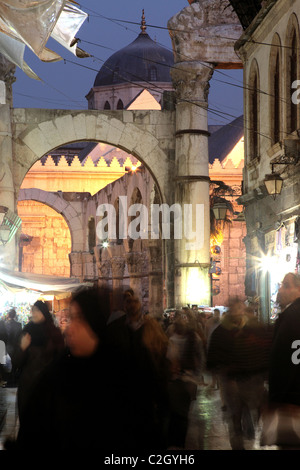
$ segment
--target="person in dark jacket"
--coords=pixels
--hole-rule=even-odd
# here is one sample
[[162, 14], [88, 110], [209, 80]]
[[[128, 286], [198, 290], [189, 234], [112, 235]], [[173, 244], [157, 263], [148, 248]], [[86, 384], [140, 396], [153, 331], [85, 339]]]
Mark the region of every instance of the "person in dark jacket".
[[220, 386], [221, 397], [226, 411], [225, 416], [228, 422], [229, 438], [233, 450], [244, 450], [244, 438], [253, 439], [265, 396], [264, 382], [268, 370], [270, 345], [270, 335], [266, 328], [247, 317], [244, 303], [237, 299], [233, 299], [219, 326], [212, 333], [207, 356], [207, 368], [218, 375]]
[[284, 278], [278, 293], [277, 300], [281, 308], [281, 312], [278, 317], [275, 324], [270, 360], [269, 379], [269, 402], [275, 404], [289, 404], [300, 405], [300, 365], [297, 360], [297, 343], [293, 343], [300, 340], [300, 275], [289, 272]]
[[10, 309], [7, 315], [7, 320], [5, 324], [5, 326], [7, 334], [7, 353], [12, 357], [22, 331], [22, 327], [21, 323], [17, 321], [17, 314], [15, 309]]
[[[105, 290], [86, 289], [78, 294], [71, 300], [69, 322], [65, 334], [67, 349], [61, 358], [51, 364], [43, 374], [32, 395], [21, 422], [16, 445], [17, 450], [36, 448], [40, 450], [101, 450], [119, 452], [132, 450], [154, 449], [153, 443], [157, 437], [154, 427], [156, 423], [151, 422], [152, 414], [151, 403], [146, 400], [157, 385], [153, 379], [151, 367], [145, 358], [147, 354], [128, 330], [129, 350], [123, 349], [129, 361], [124, 361], [119, 354], [113, 353], [111, 339], [107, 342], [106, 334], [107, 320], [111, 311], [111, 293]], [[145, 389], [144, 383], [151, 385], [151, 389]]]
[[17, 400], [19, 421], [21, 422], [23, 414], [34, 387], [43, 371], [64, 349], [64, 340], [59, 328], [55, 326], [53, 319], [46, 303], [38, 299], [34, 304], [32, 308], [32, 319], [23, 329], [18, 346], [12, 358], [12, 364], [17, 370], [19, 377], [17, 396]]
[[7, 334], [4, 320], [0, 318], [0, 383], [1, 387], [3, 385], [1, 384], [6, 382], [6, 374], [4, 369], [4, 365], [1, 363], [4, 361], [4, 357], [6, 354], [7, 338]]
[[[7, 315], [7, 319], [5, 324], [7, 336], [7, 352], [11, 359], [13, 357], [19, 342], [20, 336], [22, 331], [22, 327], [21, 323], [17, 321], [17, 314], [15, 309], [10, 309]], [[17, 377], [16, 370], [13, 365], [11, 371], [7, 375], [7, 387], [17, 387]]]

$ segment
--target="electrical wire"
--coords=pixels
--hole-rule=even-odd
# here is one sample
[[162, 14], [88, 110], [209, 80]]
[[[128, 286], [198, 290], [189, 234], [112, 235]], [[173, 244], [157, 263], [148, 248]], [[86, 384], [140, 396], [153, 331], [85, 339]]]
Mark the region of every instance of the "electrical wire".
[[[102, 18], [108, 21], [114, 22], [116, 24], [123, 27], [122, 23], [140, 26], [140, 23], [132, 21], [125, 20], [107, 17], [86, 7], [83, 7], [85, 10], [90, 11], [95, 14], [91, 16]], [[164, 30], [170, 32], [177, 32], [189, 34], [192, 32], [190, 30], [186, 30], [173, 28], [150, 24], [147, 23], [147, 27], [155, 29]], [[253, 39], [245, 39], [244, 43], [250, 43], [260, 45], [270, 46], [274, 46], [274, 44], [261, 41], [257, 41]], [[225, 36], [217, 35], [213, 37], [216, 39], [223, 39], [231, 41], [236, 41], [240, 38]], [[286, 49], [292, 49], [292, 46], [284, 45], [281, 44], [277, 46]], [[199, 34], [198, 37], [201, 38], [206, 39], [206, 36]], [[297, 50], [300, 50], [298, 47]], [[127, 29], [129, 28], [124, 28]]]
[[[238, 85], [222, 80], [214, 79], [215, 81], [232, 86], [240, 88], [246, 90], [254, 91], [267, 95], [274, 96], [270, 94], [257, 88], [246, 87], [243, 85]], [[215, 109], [209, 107], [207, 111], [219, 117], [224, 117], [224, 116], [236, 119], [236, 116], [234, 116], [229, 113], [225, 113]], [[86, 8], [94, 13], [98, 16], [110, 21], [114, 22], [120, 26], [123, 26], [118, 23], [126, 20], [119, 20], [106, 17], [105, 16]], [[93, 67], [84, 66], [75, 62], [71, 61], [67, 59], [64, 59], [64, 62], [68, 62], [85, 68], [96, 72], [99, 71], [92, 68]], [[51, 88], [67, 97], [69, 100], [70, 98], [65, 95], [61, 91], [56, 89], [46, 82], [45, 83]], [[111, 48], [86, 41], [84, 42], [108, 49], [112, 50]], [[147, 27], [156, 27], [160, 29], [170, 30], [170, 28], [160, 27], [153, 25], [147, 25]], [[149, 84], [153, 87], [153, 86], [161, 92], [164, 90], [156, 86], [151, 82], [146, 82]], [[213, 66], [206, 63], [202, 63], [202, 65], [212, 69], [214, 69]], [[190, 102], [190, 103], [195, 105], [206, 109], [206, 107], [200, 105], [194, 102]], [[217, 70], [214, 72], [220, 73], [225, 76], [230, 77], [226, 74]], [[103, 60], [95, 57], [96, 56], [90, 56], [94, 59], [104, 62]], [[133, 24], [140, 25], [140, 23], [132, 22], [127, 23]], [[258, 133], [263, 137], [271, 138], [263, 134]], [[159, 62], [152, 61], [159, 65], [167, 65], [165, 64], [159, 64]], [[280, 98], [284, 103], [288, 102], [282, 98]], [[232, 39], [236, 40], [236, 38], [226, 38], [232, 40]], [[127, 80], [124, 80], [129, 83], [134, 83]], [[141, 77], [134, 77], [138, 79]], [[75, 101], [71, 99], [71, 101], [77, 102]], [[184, 101], [189, 102], [188, 100]]]

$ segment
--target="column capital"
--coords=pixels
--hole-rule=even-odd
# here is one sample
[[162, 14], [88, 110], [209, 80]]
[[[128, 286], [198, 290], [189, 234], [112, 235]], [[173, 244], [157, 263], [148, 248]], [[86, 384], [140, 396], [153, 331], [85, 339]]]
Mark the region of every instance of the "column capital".
[[171, 73], [174, 88], [175, 88], [178, 99], [191, 101], [195, 103], [208, 102], [209, 82], [212, 77], [215, 68], [213, 64], [195, 61], [197, 62], [182, 62], [177, 64], [172, 68]]

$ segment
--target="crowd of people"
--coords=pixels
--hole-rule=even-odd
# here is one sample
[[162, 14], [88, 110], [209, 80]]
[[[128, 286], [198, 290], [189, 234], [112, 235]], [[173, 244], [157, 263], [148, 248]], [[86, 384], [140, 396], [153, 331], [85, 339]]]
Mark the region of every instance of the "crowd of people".
[[140, 300], [131, 289], [121, 292], [100, 289], [83, 289], [71, 298], [68, 319], [63, 326], [57, 325], [45, 302], [38, 301], [33, 304], [31, 319], [22, 330], [12, 309], [5, 324], [0, 325], [0, 340], [4, 341], [12, 363], [8, 383], [17, 387], [17, 408], [19, 423], [17, 438], [6, 442], [5, 446], [9, 451], [31, 448], [33, 444], [40, 449], [96, 449], [125, 451], [132, 450], [145, 450], [184, 449], [191, 403], [196, 400], [199, 386], [219, 390], [222, 408], [228, 427], [229, 440], [233, 450], [244, 450], [244, 439], [253, 439], [260, 419], [264, 412], [284, 404], [300, 406], [300, 383], [297, 366], [291, 362], [291, 341], [300, 340], [300, 322], [297, 318], [300, 299], [300, 276], [290, 273], [284, 280], [277, 296], [282, 310], [275, 327], [260, 323], [255, 311], [239, 299], [232, 299], [225, 314], [216, 308], [210, 318], [191, 308], [183, 308], [166, 318], [143, 314]]

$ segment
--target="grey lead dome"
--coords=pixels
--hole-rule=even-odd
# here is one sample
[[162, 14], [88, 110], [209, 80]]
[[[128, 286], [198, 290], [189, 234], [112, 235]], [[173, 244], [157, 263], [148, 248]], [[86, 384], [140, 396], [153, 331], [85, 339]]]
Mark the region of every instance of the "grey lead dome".
[[159, 45], [149, 37], [148, 33], [142, 32], [138, 36], [134, 41], [111, 56], [103, 65], [97, 75], [94, 83], [94, 87], [112, 85], [127, 82], [171, 82], [170, 69], [174, 64], [174, 60], [173, 53], [165, 48]]

